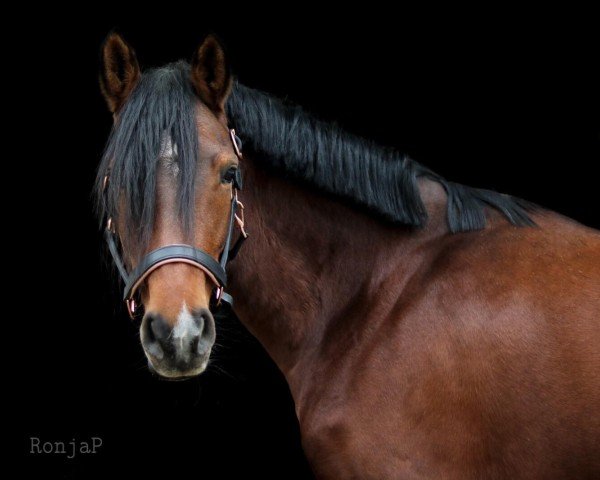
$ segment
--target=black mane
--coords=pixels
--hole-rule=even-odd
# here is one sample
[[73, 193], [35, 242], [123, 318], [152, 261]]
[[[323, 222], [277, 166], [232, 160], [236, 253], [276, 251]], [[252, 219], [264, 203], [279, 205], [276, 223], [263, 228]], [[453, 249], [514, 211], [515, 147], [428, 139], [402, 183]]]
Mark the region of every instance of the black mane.
[[469, 231], [484, 228], [486, 223], [485, 207], [492, 207], [502, 212], [513, 225], [528, 226], [534, 224], [526, 211], [533, 209], [533, 204], [517, 198], [488, 190], [473, 188], [447, 181], [406, 155], [345, 132], [335, 125], [318, 120], [306, 113], [301, 107], [289, 105], [267, 94], [237, 83], [228, 102], [228, 116], [246, 145], [261, 153], [264, 161], [291, 177], [311, 185], [322, 191], [341, 197], [372, 212], [390, 222], [419, 227], [426, 223], [427, 213], [420, 196], [417, 184], [418, 177], [425, 176], [442, 184], [448, 195], [448, 224], [452, 232]]
[[[390, 222], [418, 227], [426, 223], [427, 213], [419, 194], [417, 179], [421, 176], [429, 177], [443, 185], [448, 195], [448, 224], [452, 232], [481, 229], [486, 225], [485, 206], [500, 210], [514, 225], [533, 225], [527, 211], [533, 207], [528, 202], [491, 191], [472, 188], [447, 181], [405, 155], [344, 132], [335, 125], [316, 120], [297, 106], [288, 105], [264, 93], [236, 84], [227, 105], [229, 118], [247, 147], [262, 154], [262, 160], [290, 177], [351, 202]], [[130, 229], [126, 233], [134, 241], [146, 243], [152, 230], [155, 214], [155, 190], [158, 160], [164, 135], [169, 135], [176, 148], [179, 171], [178, 201], [182, 220], [187, 230], [191, 226], [194, 208], [195, 171], [199, 155], [199, 143], [195, 114], [195, 97], [190, 81], [190, 66], [181, 61], [161, 68], [146, 71], [123, 108], [109, 138], [98, 174], [96, 190], [101, 219], [118, 211], [119, 201], [123, 200], [124, 211], [120, 211]], [[103, 177], [110, 167], [111, 172], [107, 192], [102, 193]]]

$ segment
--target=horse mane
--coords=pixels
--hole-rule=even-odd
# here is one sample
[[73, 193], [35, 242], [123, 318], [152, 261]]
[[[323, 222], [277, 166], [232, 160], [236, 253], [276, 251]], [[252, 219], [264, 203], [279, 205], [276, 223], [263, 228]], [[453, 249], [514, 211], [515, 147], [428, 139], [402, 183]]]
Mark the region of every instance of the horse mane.
[[534, 224], [527, 212], [534, 208], [533, 204], [518, 198], [488, 190], [474, 188], [448, 181], [417, 162], [391, 148], [384, 147], [346, 132], [333, 123], [327, 123], [315, 118], [296, 105], [290, 105], [270, 95], [236, 83], [227, 104], [228, 117], [247, 147], [262, 154], [260, 161], [292, 178], [312, 186], [321, 191], [343, 198], [356, 205], [365, 208], [385, 221], [417, 227], [423, 226], [427, 220], [427, 213], [420, 195], [417, 183], [418, 177], [427, 177], [440, 183], [448, 195], [447, 217], [449, 229], [453, 232], [470, 231], [484, 228], [486, 224], [485, 208], [490, 207], [502, 212], [511, 223], [518, 226], [529, 226]]
[[[468, 187], [448, 181], [403, 154], [345, 132], [336, 125], [318, 120], [305, 112], [301, 107], [290, 105], [267, 94], [236, 83], [227, 104], [229, 118], [247, 147], [263, 154], [260, 161], [289, 177], [366, 209], [387, 222], [419, 227], [426, 223], [427, 212], [419, 193], [417, 182], [419, 177], [428, 177], [442, 184], [448, 195], [447, 217], [451, 232], [468, 231], [484, 228], [486, 221], [485, 207], [491, 207], [502, 212], [512, 224], [521, 226], [534, 224], [527, 213], [534, 205], [519, 199], [491, 191]], [[146, 243], [152, 231], [155, 215], [155, 190], [158, 160], [167, 134], [177, 149], [179, 173], [178, 200], [180, 216], [188, 232], [193, 221], [196, 168], [199, 155], [199, 141], [196, 123], [195, 95], [190, 80], [190, 65], [180, 61], [161, 68], [145, 71], [120, 112], [109, 137], [99, 169], [96, 184], [98, 212], [101, 219], [119, 212], [129, 227], [126, 233], [134, 242]], [[107, 189], [103, 192], [103, 178], [110, 169], [110, 180]]]

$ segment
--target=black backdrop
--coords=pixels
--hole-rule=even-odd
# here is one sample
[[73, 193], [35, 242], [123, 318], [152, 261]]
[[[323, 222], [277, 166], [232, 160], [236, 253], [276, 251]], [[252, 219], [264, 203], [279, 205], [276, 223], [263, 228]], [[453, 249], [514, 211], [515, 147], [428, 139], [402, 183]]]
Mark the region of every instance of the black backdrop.
[[[11, 239], [24, 242], [27, 269], [21, 268], [16, 295], [25, 312], [8, 335], [19, 349], [16, 417], [20, 430], [15, 444], [27, 470], [37, 469], [47, 478], [104, 478], [119, 473], [137, 478], [180, 477], [189, 473], [205, 478], [225, 478], [257, 475], [261, 478], [310, 478], [310, 471], [302, 455], [293, 404], [283, 378], [256, 341], [233, 319], [220, 319], [215, 363], [202, 378], [184, 383], [162, 383], [147, 373], [135, 326], [126, 318], [100, 256], [100, 236], [91, 211], [90, 191], [95, 171], [111, 122], [97, 88], [98, 50], [105, 33], [116, 27], [136, 49], [143, 67], [188, 57], [209, 30], [218, 33], [227, 46], [233, 69], [243, 83], [293, 100], [324, 119], [335, 120], [350, 131], [398, 148], [452, 180], [518, 195], [599, 228], [597, 167], [600, 159], [600, 122], [598, 114], [598, 36], [580, 19], [494, 12], [430, 12], [425, 16], [398, 13], [371, 18], [366, 12], [351, 21], [342, 13], [329, 18], [291, 8], [280, 19], [258, 21], [239, 10], [215, 12], [160, 12], [153, 22], [133, 16], [103, 19], [99, 12], [72, 12], [73, 20], [58, 21], [63, 11], [38, 12], [44, 26], [24, 21], [20, 26], [24, 37], [33, 40], [22, 56], [30, 68], [25, 120], [17, 125], [25, 137], [19, 145], [27, 155], [13, 157], [11, 162], [29, 181], [11, 201], [17, 206], [20, 196], [33, 197], [32, 207], [18, 208]], [[99, 453], [69, 460], [59, 455], [30, 455], [31, 436], [50, 441], [85, 440], [93, 435], [104, 439]]]

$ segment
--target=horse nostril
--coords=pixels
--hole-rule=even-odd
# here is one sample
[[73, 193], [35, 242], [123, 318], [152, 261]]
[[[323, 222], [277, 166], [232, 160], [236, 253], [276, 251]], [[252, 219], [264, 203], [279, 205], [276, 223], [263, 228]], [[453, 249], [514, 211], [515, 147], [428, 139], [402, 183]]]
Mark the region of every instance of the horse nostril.
[[145, 339], [149, 342], [155, 342], [156, 338], [152, 328], [151, 325], [154, 319], [154, 317], [150, 316], [143, 322], [142, 327], [142, 329], [145, 334]]
[[193, 351], [206, 350], [211, 348], [215, 338], [215, 326], [213, 317], [209, 310], [205, 309], [194, 311], [194, 322], [198, 327], [199, 335], [195, 340], [193, 347]]
[[140, 332], [141, 336], [141, 340], [145, 350], [151, 356], [156, 359], [162, 359], [169, 352], [168, 343], [167, 341], [170, 333], [170, 329], [165, 320], [159, 314], [151, 313], [147, 313], [143, 319]]
[[193, 317], [193, 322], [196, 326], [197, 327], [199, 332], [202, 332], [204, 328], [205, 322], [205, 316], [204, 312], [200, 312], [198, 313], [194, 313], [192, 319]]
[[191, 343], [191, 352], [193, 353], [198, 351], [200, 340], [200, 336], [196, 336], [192, 338]]
[[161, 342], [166, 340], [169, 336], [171, 332], [171, 329], [161, 315], [157, 314], [147, 314], [147, 320], [150, 334], [151, 334], [153, 339]]

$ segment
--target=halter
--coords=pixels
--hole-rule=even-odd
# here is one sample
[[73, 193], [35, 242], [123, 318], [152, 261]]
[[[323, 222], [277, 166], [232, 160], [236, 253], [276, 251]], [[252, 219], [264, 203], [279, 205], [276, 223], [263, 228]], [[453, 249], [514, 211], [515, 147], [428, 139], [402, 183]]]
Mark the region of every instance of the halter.
[[[107, 218], [105, 233], [105, 239], [114, 262], [124, 282], [123, 300], [125, 301], [129, 315], [133, 319], [137, 308], [135, 296], [137, 290], [153, 271], [169, 263], [185, 263], [202, 270], [215, 286], [211, 307], [215, 307], [223, 303], [233, 306], [233, 300], [231, 296], [223, 291], [227, 284], [226, 264], [236, 256], [243, 242], [248, 236], [244, 226], [243, 204], [238, 200], [238, 192], [242, 187], [241, 169], [237, 168], [232, 184], [230, 210], [227, 233], [224, 246], [218, 261], [208, 253], [191, 245], [181, 244], [174, 244], [163, 246], [152, 251], [143, 257], [139, 263], [132, 271], [128, 272], [122, 259], [119, 248], [119, 239], [112, 217], [106, 208]], [[230, 129], [230, 137], [237, 157], [242, 160], [241, 143], [234, 130]], [[106, 191], [110, 177], [110, 167], [104, 178], [103, 187], [105, 208], [107, 206], [106, 197]], [[241, 233], [232, 248], [231, 245], [235, 225], [239, 227]]]

